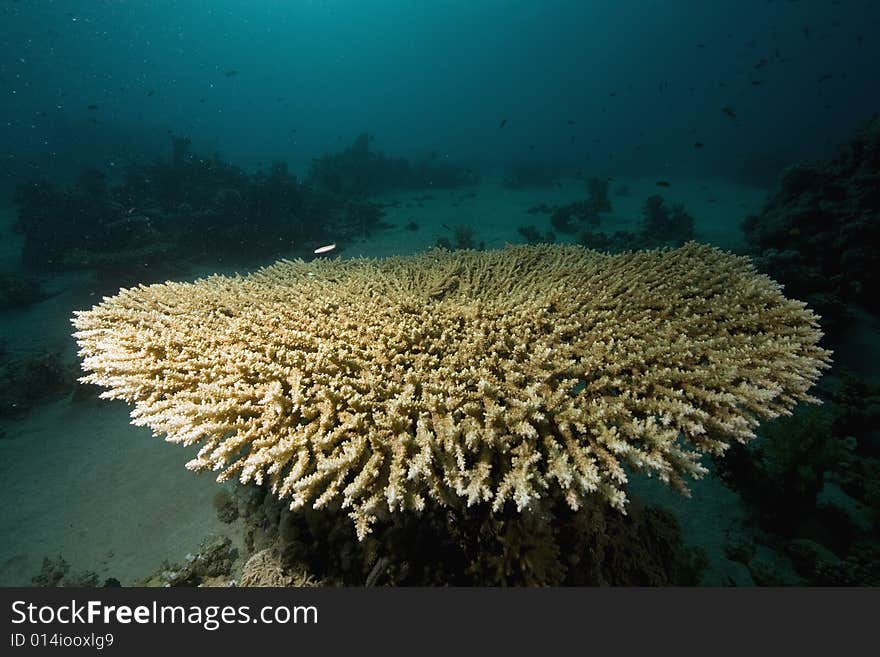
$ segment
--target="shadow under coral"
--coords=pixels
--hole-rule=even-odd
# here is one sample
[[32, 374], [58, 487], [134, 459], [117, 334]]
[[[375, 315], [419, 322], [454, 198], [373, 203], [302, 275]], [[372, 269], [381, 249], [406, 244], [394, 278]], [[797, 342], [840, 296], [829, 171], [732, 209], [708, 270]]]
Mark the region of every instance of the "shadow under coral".
[[249, 551], [272, 550], [283, 568], [293, 572], [305, 570], [325, 584], [415, 586], [501, 586], [594, 585], [643, 586], [695, 585], [705, 561], [699, 552], [683, 546], [679, 526], [671, 514], [659, 508], [646, 507], [633, 499], [625, 516], [598, 499], [573, 513], [564, 502], [557, 502], [544, 509], [521, 513], [511, 509], [495, 514], [486, 504], [465, 509], [431, 507], [419, 514], [397, 513], [376, 525], [372, 533], [359, 543], [344, 509], [292, 511], [264, 488], [246, 487], [239, 491], [246, 521], [245, 543]]

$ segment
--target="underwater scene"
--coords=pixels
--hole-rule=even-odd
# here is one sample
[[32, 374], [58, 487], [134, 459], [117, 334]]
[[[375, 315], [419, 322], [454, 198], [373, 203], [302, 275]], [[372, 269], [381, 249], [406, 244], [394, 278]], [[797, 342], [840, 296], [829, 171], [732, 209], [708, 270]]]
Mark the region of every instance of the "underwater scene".
[[6, 0], [0, 7], [0, 495], [0, 586], [880, 586], [880, 172], [880, 3], [870, 0], [311, 0], [232, 2]]

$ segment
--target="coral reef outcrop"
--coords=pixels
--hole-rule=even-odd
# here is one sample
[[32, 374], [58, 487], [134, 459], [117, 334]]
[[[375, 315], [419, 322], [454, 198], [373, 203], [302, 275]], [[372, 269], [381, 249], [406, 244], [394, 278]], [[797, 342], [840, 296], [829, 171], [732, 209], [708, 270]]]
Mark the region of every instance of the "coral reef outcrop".
[[778, 276], [790, 293], [806, 299], [826, 315], [840, 315], [844, 309], [840, 302], [857, 302], [875, 312], [880, 311], [880, 169], [880, 114], [866, 124], [849, 144], [831, 161], [816, 163], [801, 163], [787, 168], [780, 178], [776, 191], [759, 214], [748, 217], [742, 227], [761, 268]]
[[221, 535], [214, 535], [205, 538], [194, 553], [188, 553], [183, 564], [165, 561], [154, 573], [139, 581], [135, 582], [135, 586], [148, 587], [185, 587], [208, 586], [229, 586], [232, 582], [232, 566], [238, 555], [229, 538]]
[[612, 233], [597, 230], [598, 220], [590, 223], [579, 233], [578, 242], [590, 248], [606, 251], [617, 252], [635, 249], [650, 249], [662, 247], [679, 247], [694, 238], [694, 219], [686, 210], [683, 204], [674, 204], [668, 207], [661, 195], [652, 195], [646, 199], [642, 209], [642, 220], [637, 232], [619, 230]]
[[[293, 251], [305, 254], [321, 243], [354, 235], [362, 236], [382, 228], [383, 208], [367, 199], [338, 197], [315, 188], [292, 175], [284, 162], [273, 162], [267, 169], [250, 174], [216, 156], [202, 157], [190, 152], [188, 138], [172, 137], [173, 159], [127, 165], [120, 184], [108, 185], [102, 173], [87, 169], [71, 187], [35, 181], [19, 186], [15, 197], [17, 208], [16, 230], [24, 236], [23, 261], [27, 267], [43, 271], [94, 269], [116, 283], [151, 276], [159, 280], [181, 275], [182, 260], [240, 260], [278, 256]], [[0, 288], [0, 303], [6, 296]]]
[[10, 359], [0, 352], [0, 418], [20, 416], [30, 411], [36, 406], [59, 398], [79, 389], [76, 384], [77, 372], [75, 364], [65, 362], [59, 353], [49, 352]]
[[450, 164], [436, 153], [415, 162], [399, 157], [391, 157], [372, 148], [373, 137], [367, 133], [361, 133], [350, 146], [338, 152], [327, 153], [312, 161], [307, 178], [309, 183], [320, 191], [343, 197], [357, 196], [403, 189], [454, 188], [474, 184], [479, 179], [472, 171]]
[[253, 554], [244, 564], [238, 584], [243, 587], [305, 587], [318, 586], [319, 584], [313, 577], [301, 569], [289, 570], [285, 568], [281, 561], [271, 550], [267, 548]]

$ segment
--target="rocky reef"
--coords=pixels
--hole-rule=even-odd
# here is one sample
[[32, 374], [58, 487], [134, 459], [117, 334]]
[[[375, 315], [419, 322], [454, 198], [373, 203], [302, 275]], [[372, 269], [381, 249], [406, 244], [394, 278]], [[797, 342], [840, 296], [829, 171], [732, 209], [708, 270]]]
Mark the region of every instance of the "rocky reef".
[[749, 526], [738, 531], [725, 548], [732, 559], [746, 565], [755, 583], [766, 585], [880, 585], [880, 548], [880, 432], [880, 386], [857, 375], [845, 371], [827, 376], [819, 387], [824, 406], [798, 409], [793, 416], [778, 418], [759, 429], [759, 439], [747, 445], [735, 445], [717, 463], [722, 479], [741, 494], [749, 511]]
[[794, 164], [784, 171], [773, 194], [759, 214], [750, 216], [743, 222], [742, 227], [759, 266], [779, 279], [790, 293], [807, 301], [825, 317], [836, 323], [845, 318], [845, 304], [858, 303], [876, 314], [880, 309], [880, 144], [880, 114], [868, 122], [839, 154], [830, 161]]
[[0, 418], [22, 416], [39, 404], [48, 402], [69, 394], [76, 389], [77, 370], [56, 351], [12, 358], [0, 353]]
[[24, 235], [23, 263], [37, 271], [96, 269], [118, 285], [134, 272], [160, 279], [179, 274], [181, 263], [201, 260], [242, 262], [294, 252], [305, 254], [322, 242], [352, 235], [363, 235], [382, 228], [383, 208], [367, 199], [334, 195], [292, 176], [284, 162], [275, 162], [267, 169], [250, 174], [216, 156], [206, 157], [191, 153], [189, 139], [173, 137], [171, 159], [127, 166], [120, 182], [111, 186], [102, 172], [88, 168], [70, 187], [37, 180], [20, 186], [15, 194], [18, 216], [15, 230]]
[[373, 194], [396, 190], [433, 188], [455, 188], [474, 184], [479, 180], [473, 171], [445, 162], [436, 152], [417, 162], [411, 162], [405, 158], [388, 156], [372, 148], [373, 137], [367, 133], [361, 133], [350, 146], [339, 152], [327, 153], [313, 160], [307, 178], [308, 182], [318, 190], [338, 196], [353, 196]]
[[662, 247], [677, 247], [694, 238], [694, 220], [681, 203], [668, 206], [660, 195], [652, 195], [646, 199], [642, 211], [642, 219], [637, 232], [625, 231], [604, 232], [596, 229], [598, 222], [583, 228], [578, 237], [578, 241], [589, 248], [610, 252], [619, 252], [634, 249], [648, 249]]

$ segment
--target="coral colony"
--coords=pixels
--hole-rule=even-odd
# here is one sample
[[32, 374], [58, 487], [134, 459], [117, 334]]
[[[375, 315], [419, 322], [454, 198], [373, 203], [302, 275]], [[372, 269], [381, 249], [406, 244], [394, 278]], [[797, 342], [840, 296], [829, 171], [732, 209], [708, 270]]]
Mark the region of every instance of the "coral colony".
[[557, 498], [576, 510], [592, 495], [625, 512], [627, 468], [646, 472], [685, 492], [687, 477], [701, 477], [700, 453], [722, 453], [731, 441], [748, 441], [761, 420], [789, 413], [797, 402], [813, 400], [808, 391], [831, 360], [821, 346], [817, 317], [800, 302], [785, 299], [776, 283], [755, 271], [746, 259], [692, 243], [678, 249], [606, 255], [575, 246], [516, 247], [488, 252], [436, 250], [420, 256], [370, 260], [283, 261], [248, 276], [206, 278], [194, 283], [169, 283], [128, 289], [73, 317], [86, 381], [108, 388], [103, 396], [133, 403], [133, 423], [148, 426], [172, 442], [202, 445], [188, 469], [218, 471], [221, 478], [266, 484], [293, 509], [342, 504], [362, 540], [376, 523], [394, 513], [417, 513], [434, 504], [466, 511], [484, 504], [493, 510], [546, 511]]

